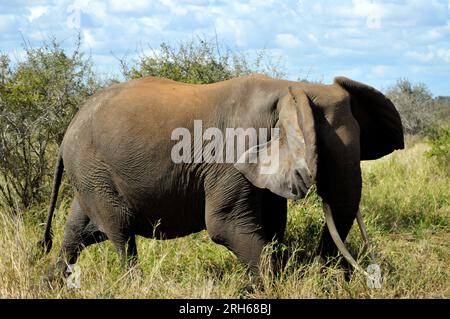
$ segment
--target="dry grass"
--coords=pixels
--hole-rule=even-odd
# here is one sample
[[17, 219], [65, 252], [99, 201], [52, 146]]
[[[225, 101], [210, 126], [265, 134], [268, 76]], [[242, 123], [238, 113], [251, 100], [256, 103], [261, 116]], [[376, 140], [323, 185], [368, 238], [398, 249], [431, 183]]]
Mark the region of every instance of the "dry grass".
[[[425, 144], [417, 143], [404, 151], [397, 152], [378, 161], [362, 163], [364, 186], [361, 208], [383, 272], [382, 289], [368, 289], [363, 275], [355, 274], [349, 282], [345, 281], [341, 269], [334, 267], [325, 269], [308, 255], [317, 243], [323, 220], [319, 200], [314, 193], [298, 203], [290, 203], [289, 223], [287, 233], [287, 248], [291, 256], [286, 269], [276, 279], [267, 275], [263, 276], [264, 289], [259, 288], [251, 289], [252, 281], [246, 274], [246, 269], [234, 256], [224, 248], [211, 242], [205, 232], [174, 240], [162, 241], [138, 239], [139, 265], [134, 270], [123, 269], [111, 244], [107, 242], [90, 247], [84, 251], [79, 261], [81, 269], [81, 288], [72, 290], [64, 286], [49, 288], [40, 280], [50, 262], [57, 254], [69, 205], [67, 201], [63, 201], [58, 210], [54, 221], [55, 239], [54, 249], [51, 256], [38, 260], [32, 259], [35, 244], [42, 235], [44, 226], [36, 220], [43, 220], [45, 207], [36, 208], [25, 215], [24, 219], [12, 217], [4, 211], [0, 213], [0, 298], [253, 298], [450, 298], [450, 274], [450, 211], [448, 203], [450, 188], [448, 167], [439, 166], [435, 160], [424, 156]], [[369, 260], [362, 252], [361, 240], [356, 225], [349, 236], [350, 249], [359, 256], [360, 264], [367, 265]]]

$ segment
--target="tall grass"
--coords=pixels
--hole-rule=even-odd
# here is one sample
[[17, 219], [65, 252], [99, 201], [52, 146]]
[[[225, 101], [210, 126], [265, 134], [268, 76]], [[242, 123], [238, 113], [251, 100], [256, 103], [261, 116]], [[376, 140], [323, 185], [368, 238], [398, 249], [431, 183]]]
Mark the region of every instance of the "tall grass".
[[[84, 250], [79, 260], [81, 271], [81, 288], [72, 290], [64, 285], [49, 288], [41, 279], [51, 261], [57, 255], [70, 202], [67, 198], [59, 205], [54, 223], [54, 249], [51, 256], [40, 259], [33, 258], [36, 243], [42, 236], [44, 224], [36, 222], [46, 207], [36, 207], [22, 217], [0, 211], [0, 298], [423, 298], [450, 297], [450, 213], [448, 200], [450, 196], [449, 168], [431, 158], [423, 156], [427, 149], [426, 144], [417, 143], [406, 150], [394, 153], [382, 159], [362, 164], [364, 185], [361, 209], [374, 245], [374, 250], [383, 273], [383, 280], [381, 289], [368, 289], [363, 275], [355, 273], [350, 281], [345, 281], [343, 271], [337, 267], [324, 268], [311, 254], [317, 244], [324, 221], [319, 199], [313, 192], [301, 201], [289, 203], [289, 216], [285, 247], [291, 256], [286, 267], [276, 278], [266, 273], [262, 278], [262, 285], [255, 285], [253, 279], [248, 276], [245, 267], [224, 247], [212, 243], [205, 231], [180, 239], [163, 241], [138, 238], [139, 263], [134, 269], [124, 269], [112, 245], [108, 242], [92, 246]], [[350, 248], [363, 266], [369, 263], [355, 224], [348, 239]]]

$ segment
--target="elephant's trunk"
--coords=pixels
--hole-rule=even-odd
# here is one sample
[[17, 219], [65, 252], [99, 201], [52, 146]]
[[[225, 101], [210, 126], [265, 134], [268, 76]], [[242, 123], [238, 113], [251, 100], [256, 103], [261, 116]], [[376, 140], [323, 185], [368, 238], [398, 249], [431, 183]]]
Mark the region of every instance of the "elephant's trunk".
[[[326, 223], [330, 234], [335, 244], [339, 251], [348, 262], [357, 270], [367, 276], [371, 276], [359, 265], [352, 256], [346, 247], [337, 230], [330, 207], [327, 203], [324, 203], [323, 207], [325, 215]], [[367, 247], [369, 248], [369, 242], [367, 233], [362, 219], [358, 209], [357, 215], [357, 219], [361, 232], [363, 238], [365, 242]]]
[[[340, 120], [334, 116], [328, 116], [326, 121], [321, 121], [322, 127], [319, 136], [318, 155], [317, 188], [319, 196], [323, 199], [325, 216], [328, 229], [324, 228], [320, 244], [318, 248], [318, 253], [322, 258], [334, 257], [339, 251], [352, 266], [363, 271], [349, 253], [344, 244], [346, 238], [358, 213], [361, 195], [362, 183], [360, 163], [360, 128], [350, 113], [345, 118]], [[341, 106], [339, 110], [345, 113], [347, 109]]]
[[[337, 244], [344, 242], [352, 226], [357, 215], [360, 200], [362, 183], [360, 172], [359, 163], [355, 163], [347, 167], [343, 166], [325, 167], [326, 173], [319, 176], [318, 185], [318, 192], [323, 200], [323, 207], [328, 228], [325, 228], [322, 235], [321, 242], [318, 248], [318, 252], [323, 258], [334, 257], [339, 251], [345, 256], [347, 255], [341, 245]], [[353, 265], [353, 262], [348, 262]]]

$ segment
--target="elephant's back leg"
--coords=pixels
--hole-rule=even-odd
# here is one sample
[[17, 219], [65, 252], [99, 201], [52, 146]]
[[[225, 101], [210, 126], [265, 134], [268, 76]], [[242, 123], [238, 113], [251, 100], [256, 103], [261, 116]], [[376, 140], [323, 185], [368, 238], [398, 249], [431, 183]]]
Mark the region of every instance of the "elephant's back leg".
[[71, 206], [71, 212], [69, 213], [65, 228], [64, 237], [61, 247], [56, 265], [51, 269], [50, 276], [53, 276], [57, 272], [61, 273], [65, 271], [65, 266], [68, 264], [75, 264], [79, 255], [83, 249], [93, 244], [102, 242], [107, 239], [107, 235], [99, 230], [96, 225], [92, 223], [85, 210], [80, 203], [76, 195]]
[[[74, 185], [81, 203], [86, 209], [86, 213], [92, 223], [112, 241], [120, 255], [124, 257], [131, 251], [135, 255], [136, 250], [133, 244], [136, 227], [135, 220], [136, 214], [124, 198], [114, 181], [114, 175], [107, 164], [93, 157], [89, 157], [89, 161], [78, 161], [69, 171], [71, 172], [70, 177], [71, 181]], [[126, 246], [128, 242], [130, 247], [127, 251]]]
[[90, 245], [101, 242], [107, 239], [106, 234], [99, 230], [97, 226], [92, 222], [86, 213], [86, 207], [84, 209], [76, 195], [71, 205], [71, 212], [66, 223], [65, 232], [61, 251], [67, 257], [67, 261], [72, 264], [75, 263], [78, 256], [82, 249]]
[[[83, 199], [89, 208], [88, 214], [93, 223], [98, 226], [99, 229], [106, 234], [108, 238], [114, 245], [119, 254], [126, 260], [128, 256], [134, 258], [137, 253], [134, 237], [135, 237], [135, 214], [129, 206], [121, 197], [113, 185], [109, 182], [95, 188], [93, 192], [83, 194]], [[128, 250], [126, 247], [128, 243]]]

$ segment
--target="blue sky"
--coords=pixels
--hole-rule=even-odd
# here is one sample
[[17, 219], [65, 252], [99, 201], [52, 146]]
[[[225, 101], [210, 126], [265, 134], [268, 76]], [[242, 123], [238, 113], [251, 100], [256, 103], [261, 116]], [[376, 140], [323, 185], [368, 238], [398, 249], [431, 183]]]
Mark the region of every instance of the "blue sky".
[[197, 35], [208, 38], [216, 36], [225, 47], [249, 54], [264, 48], [285, 70], [288, 78], [294, 80], [305, 77], [329, 83], [336, 75], [343, 75], [369, 84], [384, 90], [401, 78], [407, 78], [413, 82], [424, 82], [434, 95], [450, 95], [450, 0], [388, 0], [384, 1], [370, 0], [315, 1], [311, 0], [285, 1], [261, 0], [248, 1], [196, 0], [126, 0], [86, 0], [36, 1], [20, 0], [12, 1], [0, 0], [0, 51], [10, 54], [14, 60], [24, 56], [21, 45], [23, 36], [34, 46], [54, 35], [69, 51], [72, 47], [78, 29], [83, 37], [83, 49], [92, 55], [96, 71], [106, 75], [119, 74], [119, 64], [115, 56], [131, 58], [139, 52], [158, 47], [162, 40], [174, 44]]

